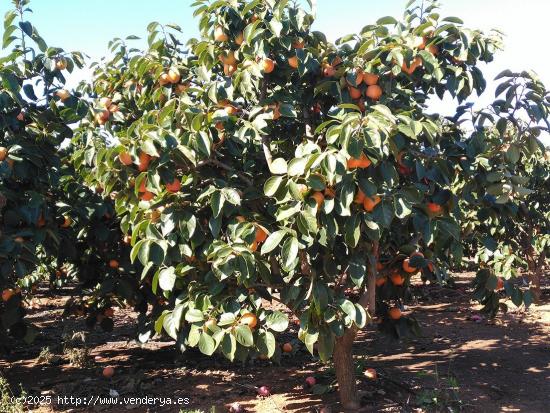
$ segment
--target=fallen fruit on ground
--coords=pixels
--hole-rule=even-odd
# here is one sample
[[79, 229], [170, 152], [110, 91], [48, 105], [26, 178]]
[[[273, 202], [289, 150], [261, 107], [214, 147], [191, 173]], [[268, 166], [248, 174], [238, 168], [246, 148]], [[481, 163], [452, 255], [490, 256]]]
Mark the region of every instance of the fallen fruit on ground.
[[271, 395], [271, 391], [269, 387], [264, 385], [265, 386], [262, 386], [257, 389], [257, 393], [259, 396], [266, 397]]
[[312, 376], [307, 376], [305, 380], [305, 383], [307, 387], [313, 387], [316, 383], [316, 378]]
[[396, 307], [392, 307], [388, 312], [389, 317], [393, 320], [397, 320], [401, 318], [402, 314], [401, 310], [400, 309]]
[[372, 380], [376, 380], [377, 378], [377, 373], [375, 369], [373, 368], [367, 368], [364, 373], [364, 375], [367, 379]]
[[103, 377], [108, 378], [108, 379], [113, 377], [115, 373], [115, 369], [111, 366], [108, 366], [104, 368], [102, 372]]

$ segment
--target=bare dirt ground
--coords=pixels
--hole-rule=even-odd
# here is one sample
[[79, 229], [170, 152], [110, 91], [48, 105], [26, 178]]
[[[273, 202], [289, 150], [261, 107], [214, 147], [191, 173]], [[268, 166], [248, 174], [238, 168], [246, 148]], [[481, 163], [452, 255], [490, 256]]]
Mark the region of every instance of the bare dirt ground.
[[[323, 406], [330, 406], [332, 412], [340, 412], [335, 391], [316, 396], [303, 388], [304, 378], [313, 374], [321, 384], [330, 384], [333, 379], [332, 371], [310, 355], [298, 341], [293, 341], [295, 352], [283, 356], [280, 366], [264, 360], [244, 365], [231, 363], [220, 357], [208, 358], [193, 349], [181, 354], [170, 343], [156, 340], [141, 346], [134, 341], [133, 321], [135, 314], [127, 310], [116, 310], [114, 333], [104, 333], [98, 329], [87, 332], [87, 345], [90, 350], [89, 367], [76, 367], [62, 353], [62, 335], [69, 331], [87, 331], [82, 319], [62, 319], [63, 303], [69, 297], [51, 298], [39, 296], [30, 318], [43, 331], [33, 345], [17, 349], [7, 356], [0, 356], [0, 373], [7, 378], [13, 391], [17, 393], [20, 383], [30, 396], [52, 396], [52, 403], [32, 407], [32, 411], [43, 413], [101, 411], [111, 413], [129, 410], [135, 412], [166, 412], [227, 411], [227, 405], [238, 400], [250, 412], [316, 412]], [[422, 286], [414, 287], [418, 300], [406, 310], [414, 315], [422, 326], [422, 336], [402, 342], [391, 341], [371, 329], [362, 333], [355, 347], [358, 365], [375, 368], [379, 374], [378, 380], [374, 381], [361, 377], [360, 387], [364, 412], [420, 412], [437, 411], [542, 413], [550, 411], [550, 284], [545, 287], [541, 305], [534, 306], [527, 311], [515, 308], [491, 321], [478, 314], [479, 306], [469, 300], [467, 291], [472, 273], [459, 274], [457, 289]], [[188, 404], [160, 406], [160, 400], [146, 407], [128, 403], [116, 405], [77, 406], [58, 403], [58, 396], [81, 397], [80, 402], [89, 402], [91, 396], [108, 396], [114, 390], [122, 397], [188, 398]], [[43, 347], [49, 347], [53, 354], [62, 357], [53, 363], [40, 362], [37, 357]], [[270, 385], [273, 394], [265, 399], [257, 397], [253, 386]], [[110, 380], [102, 377], [101, 372], [106, 365], [114, 366], [117, 374]]]

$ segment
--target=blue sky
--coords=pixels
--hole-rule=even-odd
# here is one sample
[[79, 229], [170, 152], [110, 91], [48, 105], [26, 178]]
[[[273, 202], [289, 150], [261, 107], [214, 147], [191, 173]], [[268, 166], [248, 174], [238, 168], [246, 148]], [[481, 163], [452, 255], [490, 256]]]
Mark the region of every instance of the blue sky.
[[[197, 36], [197, 24], [192, 15], [191, 0], [165, 2], [144, 0], [31, 0], [31, 7], [35, 13], [29, 18], [50, 45], [62, 47], [66, 50], [81, 50], [96, 59], [105, 54], [108, 41], [114, 37], [122, 37], [132, 34], [144, 36], [147, 24], [153, 20], [163, 23], [176, 23], [183, 28], [185, 37]], [[468, 26], [485, 30], [496, 28], [505, 33], [505, 50], [498, 55], [495, 62], [483, 69], [490, 84], [488, 92], [477, 104], [484, 105], [492, 101], [494, 95], [491, 80], [498, 73], [506, 68], [514, 70], [533, 69], [546, 84], [550, 86], [550, 58], [546, 49], [548, 34], [548, 17], [550, 13], [550, 0], [442, 0], [442, 16], [460, 16]], [[399, 17], [407, 0], [317, 0], [317, 18], [314, 29], [325, 32], [331, 41], [342, 35], [359, 31], [364, 25], [375, 22], [379, 17], [389, 15]], [[438, 111], [449, 114], [454, 104], [447, 100], [437, 106]], [[0, 12], [2, 16], [11, 6], [11, 1], [0, 0]], [[86, 74], [80, 71], [70, 80], [70, 84], [75, 84]]]

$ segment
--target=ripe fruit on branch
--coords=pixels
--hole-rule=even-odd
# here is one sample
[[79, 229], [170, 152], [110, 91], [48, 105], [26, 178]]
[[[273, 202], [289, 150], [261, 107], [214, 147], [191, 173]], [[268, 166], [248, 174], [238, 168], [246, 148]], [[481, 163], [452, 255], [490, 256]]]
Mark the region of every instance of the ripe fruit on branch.
[[119, 262], [115, 259], [111, 259], [109, 262], [109, 267], [115, 269], [117, 269], [119, 266]]
[[376, 380], [377, 378], [377, 373], [375, 369], [373, 368], [369, 368], [365, 370], [364, 375], [367, 379], [372, 380]]
[[168, 79], [170, 83], [175, 84], [179, 82], [181, 78], [181, 76], [178, 70], [174, 68], [170, 68], [167, 74]]
[[110, 105], [111, 107], [112, 101], [109, 97], [101, 97], [99, 101], [99, 105], [104, 108], [109, 108]]
[[247, 325], [248, 325], [250, 329], [254, 329], [256, 327], [257, 323], [257, 318], [255, 314], [251, 313], [246, 313], [241, 317], [240, 322], [240, 324]]
[[322, 192], [316, 191], [310, 196], [315, 200], [318, 210], [323, 205], [325, 197], [324, 196]]
[[357, 193], [354, 199], [354, 203], [359, 204], [363, 204], [366, 196], [361, 189], [358, 189]]
[[504, 287], [504, 282], [502, 278], [498, 277], [497, 282], [496, 290], [502, 290]]
[[267, 239], [268, 235], [262, 228], [258, 227], [256, 230], [255, 238], [255, 242], [257, 243], [261, 243], [265, 241]]
[[293, 56], [288, 58], [288, 62], [289, 66], [293, 68], [293, 69], [297, 69], [299, 64], [297, 56]]
[[427, 203], [426, 207], [429, 213], [435, 215], [440, 215], [443, 211], [443, 207], [439, 204], [432, 202], [428, 202], [430, 203]]
[[235, 43], [240, 46], [244, 41], [244, 37], [242, 32], [240, 32], [235, 38]]
[[371, 212], [373, 211], [377, 204], [381, 202], [381, 198], [379, 196], [375, 196], [371, 197], [366, 196], [363, 203], [363, 206], [366, 212]]
[[288, 353], [292, 352], [293, 348], [292, 344], [288, 342], [286, 343], [284, 343], [282, 347], [283, 352]]
[[123, 165], [128, 166], [132, 164], [132, 158], [130, 154], [126, 152], [121, 152], [118, 156], [118, 157], [120, 161]]
[[350, 96], [353, 99], [358, 99], [361, 97], [361, 93], [360, 89], [353, 87], [349, 86], [348, 89]]
[[138, 191], [142, 193], [147, 191], [146, 187], [147, 183], [147, 178], [145, 177], [140, 183], [140, 185]]
[[376, 85], [370, 85], [372, 86], [368, 86], [365, 93], [366, 97], [367, 97], [375, 101], [379, 100], [383, 93], [383, 92], [380, 86]]
[[230, 50], [231, 51], [224, 52], [219, 55], [219, 57], [220, 61], [224, 64], [231, 65], [235, 65], [237, 64], [237, 60], [235, 57], [234, 52]]
[[4, 289], [2, 293], [2, 299], [5, 303], [6, 302], [12, 298], [15, 294], [14, 290], [12, 289]]
[[330, 187], [326, 187], [328, 188], [325, 188], [324, 193], [325, 198], [332, 198], [332, 199], [336, 197], [336, 193], [334, 189]]
[[237, 66], [236, 65], [228, 64], [224, 64], [223, 69], [225, 77], [226, 76], [232, 76], [233, 73], [237, 70]]
[[403, 62], [402, 67], [401, 66], [402, 71], [408, 74], [408, 75], [412, 75], [418, 67], [422, 66], [422, 59], [418, 56], [416, 56], [412, 61], [410, 66], [408, 66], [406, 62]]
[[178, 178], [174, 178], [174, 179], [170, 184], [169, 182], [166, 186], [167, 191], [173, 193], [179, 192], [181, 188], [181, 183], [179, 179]]
[[397, 320], [401, 318], [402, 314], [401, 310], [400, 309], [396, 307], [392, 307], [388, 312], [388, 316], [393, 320]]
[[224, 31], [223, 27], [219, 25], [215, 27], [214, 34], [214, 40], [217, 42], [225, 42], [228, 40], [228, 36]]
[[323, 76], [326, 77], [332, 77], [335, 75], [336, 71], [336, 69], [332, 66], [328, 64], [325, 64], [323, 67]]
[[275, 64], [273, 60], [269, 58], [265, 58], [261, 60], [260, 66], [262, 71], [267, 74], [273, 72]]
[[376, 280], [376, 286], [380, 287], [381, 286], [385, 284], [386, 282], [386, 277], [378, 277]]
[[378, 81], [379, 81], [379, 77], [378, 75], [366, 72], [364, 73], [363, 74], [363, 80], [367, 86], [370, 86], [377, 85]]
[[8, 153], [8, 149], [7, 148], [2, 146], [1, 148], [0, 146], [0, 162], [4, 161], [6, 158]]
[[65, 58], [61, 57], [56, 59], [55, 64], [56, 69], [61, 71], [66, 69], [67, 67], [67, 61]]
[[393, 285], [397, 286], [401, 286], [404, 284], [405, 280], [405, 279], [397, 270], [391, 274], [390, 279]]
[[69, 98], [70, 97], [70, 93], [65, 89], [63, 89], [56, 91], [56, 95], [62, 102]]
[[147, 170], [150, 162], [151, 160], [151, 156], [146, 153], [142, 152], [139, 155], [138, 171], [143, 172]]
[[72, 220], [71, 217], [67, 216], [64, 216], [64, 221], [62, 225], [60, 226], [63, 228], [67, 228], [72, 224]]
[[168, 73], [162, 73], [159, 78], [159, 84], [162, 86], [166, 85], [170, 83], [171, 83], [169, 78]]
[[95, 115], [95, 119], [96, 121], [99, 125], [103, 125], [108, 121], [110, 116], [110, 112], [107, 110], [103, 110]]
[[414, 253], [410, 255], [410, 257], [404, 260], [402, 266], [404, 271], [408, 273], [416, 273], [419, 269], [410, 265], [410, 259], [416, 256], [423, 258], [425, 258], [423, 254], [419, 252], [414, 252]]
[[425, 49], [435, 56], [437, 56], [439, 52], [439, 49], [437, 45], [433, 44], [431, 44]]
[[368, 168], [371, 164], [372, 163], [370, 160], [364, 153], [361, 153], [360, 158], [351, 158], [347, 160], [347, 165], [348, 169], [363, 168], [361, 169]]

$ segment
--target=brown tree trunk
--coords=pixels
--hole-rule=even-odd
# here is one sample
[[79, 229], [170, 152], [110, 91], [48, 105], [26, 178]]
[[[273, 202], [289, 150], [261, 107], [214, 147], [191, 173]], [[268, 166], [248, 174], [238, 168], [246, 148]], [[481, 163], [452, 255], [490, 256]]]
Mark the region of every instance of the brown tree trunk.
[[546, 255], [545, 251], [542, 251], [536, 263], [534, 263], [534, 269], [533, 267], [530, 275], [531, 287], [530, 289], [533, 295], [535, 303], [540, 303], [541, 293], [540, 283], [543, 273], [543, 266], [546, 259]]
[[356, 334], [356, 330], [350, 327], [342, 337], [337, 337], [333, 353], [333, 358], [336, 376], [338, 384], [339, 396], [342, 407], [344, 411], [349, 412], [358, 410], [360, 406], [357, 391], [355, 372], [355, 367], [352, 352], [352, 347]]

